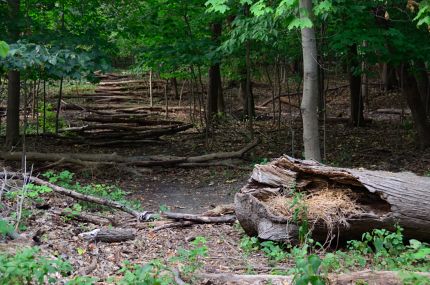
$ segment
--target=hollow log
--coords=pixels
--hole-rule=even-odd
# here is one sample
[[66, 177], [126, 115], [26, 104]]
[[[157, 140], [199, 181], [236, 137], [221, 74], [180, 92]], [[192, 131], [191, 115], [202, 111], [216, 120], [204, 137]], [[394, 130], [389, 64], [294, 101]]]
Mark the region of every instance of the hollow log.
[[[299, 223], [292, 218], [278, 212], [267, 202], [277, 196], [291, 197], [293, 192], [305, 195], [311, 194], [316, 195], [333, 191], [346, 191], [343, 193], [352, 193], [355, 211], [346, 214], [340, 219], [336, 220], [330, 225], [325, 221], [317, 217], [313, 220], [308, 216], [313, 238], [324, 241], [330, 234], [333, 238], [342, 240], [359, 239], [363, 233], [378, 228], [394, 229], [396, 224], [400, 225], [404, 230], [405, 237], [419, 239], [425, 241], [430, 241], [430, 177], [421, 177], [409, 172], [395, 173], [383, 171], [374, 171], [362, 169], [351, 169], [331, 167], [312, 161], [304, 161], [285, 156], [264, 165], [256, 165], [249, 181], [235, 197], [235, 211], [238, 220], [248, 235], [257, 236], [263, 239], [296, 243], [299, 237]], [[322, 200], [316, 208], [323, 208], [331, 202]]]

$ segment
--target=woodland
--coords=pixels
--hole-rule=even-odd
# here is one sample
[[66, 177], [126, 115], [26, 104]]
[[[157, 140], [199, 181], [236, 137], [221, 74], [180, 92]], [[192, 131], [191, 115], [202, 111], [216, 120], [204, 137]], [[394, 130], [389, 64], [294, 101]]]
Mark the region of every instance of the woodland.
[[211, 284], [292, 284], [296, 285], [349, 284], [430, 285], [430, 0], [142, 0], [112, 1], [90, 0], [1, 0], [0, 11], [0, 284], [120, 284], [124, 285]]

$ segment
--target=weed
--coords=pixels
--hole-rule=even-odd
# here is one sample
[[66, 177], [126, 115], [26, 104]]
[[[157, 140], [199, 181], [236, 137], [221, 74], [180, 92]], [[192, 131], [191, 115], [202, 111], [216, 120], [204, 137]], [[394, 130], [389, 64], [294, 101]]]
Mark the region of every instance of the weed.
[[60, 274], [64, 276], [73, 269], [70, 264], [61, 260], [57, 259], [52, 260], [39, 256], [39, 250], [36, 246], [32, 248], [27, 248], [17, 252], [15, 255], [4, 254], [0, 253], [0, 284], [16, 285], [23, 284], [53, 284], [57, 282], [57, 278], [56, 274]]
[[187, 250], [182, 248], [178, 250], [178, 255], [171, 260], [182, 263], [182, 271], [185, 276], [191, 277], [192, 273], [193, 273], [197, 270], [203, 266], [202, 257], [206, 257], [208, 249], [206, 245], [206, 239], [203, 237], [196, 237], [191, 244], [191, 249]]

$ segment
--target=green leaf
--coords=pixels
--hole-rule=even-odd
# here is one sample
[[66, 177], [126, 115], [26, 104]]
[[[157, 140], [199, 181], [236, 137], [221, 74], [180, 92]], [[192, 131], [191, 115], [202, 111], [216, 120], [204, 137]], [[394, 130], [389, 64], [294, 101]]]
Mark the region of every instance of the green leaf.
[[2, 58], [6, 57], [9, 51], [9, 47], [7, 43], [3, 41], [0, 41], [0, 58]]
[[303, 18], [294, 18], [288, 25], [288, 29], [291, 30], [295, 29], [296, 28], [303, 29], [308, 28], [312, 28], [313, 24], [311, 20], [307, 17]]

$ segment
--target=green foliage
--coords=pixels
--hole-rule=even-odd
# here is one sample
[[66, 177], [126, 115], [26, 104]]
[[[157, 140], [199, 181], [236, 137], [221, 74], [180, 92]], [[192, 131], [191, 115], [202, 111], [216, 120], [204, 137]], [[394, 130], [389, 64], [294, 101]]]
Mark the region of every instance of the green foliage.
[[[53, 171], [48, 171], [43, 174], [44, 177], [48, 179], [49, 182], [71, 190], [73, 190], [85, 194], [104, 198], [115, 201], [128, 206], [138, 209], [140, 208], [140, 204], [138, 201], [130, 200], [126, 197], [127, 193], [118, 187], [110, 185], [102, 184], [97, 184], [95, 183], [86, 185], [82, 185], [78, 182], [74, 182], [73, 179], [74, 174], [68, 170], [64, 170], [64, 171], [57, 173]], [[76, 208], [71, 209], [71, 213], [91, 208], [92, 209], [105, 209], [105, 207], [97, 205], [92, 204], [87, 202], [79, 202], [81, 208], [77, 208], [79, 206], [73, 206]]]
[[325, 271], [336, 271], [348, 269], [366, 268], [369, 267], [379, 270], [396, 270], [423, 271], [425, 272], [430, 270], [430, 249], [429, 245], [416, 240], [410, 240], [409, 245], [405, 245], [401, 227], [397, 227], [396, 232], [391, 232], [384, 229], [376, 229], [369, 233], [364, 233], [361, 241], [353, 240], [348, 242], [348, 251], [344, 252], [338, 251], [334, 253], [327, 254], [323, 262], [323, 267]]
[[181, 271], [183, 272], [185, 276], [191, 276], [195, 271], [203, 266], [202, 258], [207, 256], [208, 249], [206, 245], [206, 238], [199, 236], [193, 240], [191, 244], [191, 248], [187, 250], [182, 248], [178, 250], [178, 255], [171, 260], [181, 263], [182, 265]]
[[6, 42], [2, 41], [0, 41], [0, 58], [5, 58], [7, 55], [9, 51], [9, 46]]
[[296, 273], [293, 281], [295, 285], [306, 285], [310, 284], [315, 285], [324, 285], [326, 280], [320, 275], [319, 271], [322, 261], [318, 255], [312, 254], [303, 259], [296, 261], [296, 267], [297, 273]]
[[51, 260], [39, 255], [39, 249], [34, 247], [35, 248], [27, 248], [19, 251], [14, 255], [0, 253], [0, 284], [9, 285], [34, 284], [57, 284], [57, 278], [55, 274], [65, 275], [73, 269], [69, 263], [57, 259]]
[[[114, 284], [125, 285], [167, 285], [174, 284], [173, 277], [166, 266], [159, 260], [154, 260], [149, 263], [143, 266], [135, 264], [133, 265], [128, 262], [125, 262], [122, 269], [118, 272], [123, 274], [123, 277], [118, 281]], [[115, 280], [110, 280], [111, 282]]]
[[91, 285], [95, 284], [98, 280], [98, 278], [91, 277], [87, 276], [78, 276], [73, 279], [67, 282], [66, 281], [66, 285]]
[[0, 238], [4, 238], [4, 236], [14, 232], [14, 228], [9, 223], [2, 219], [0, 219]]

